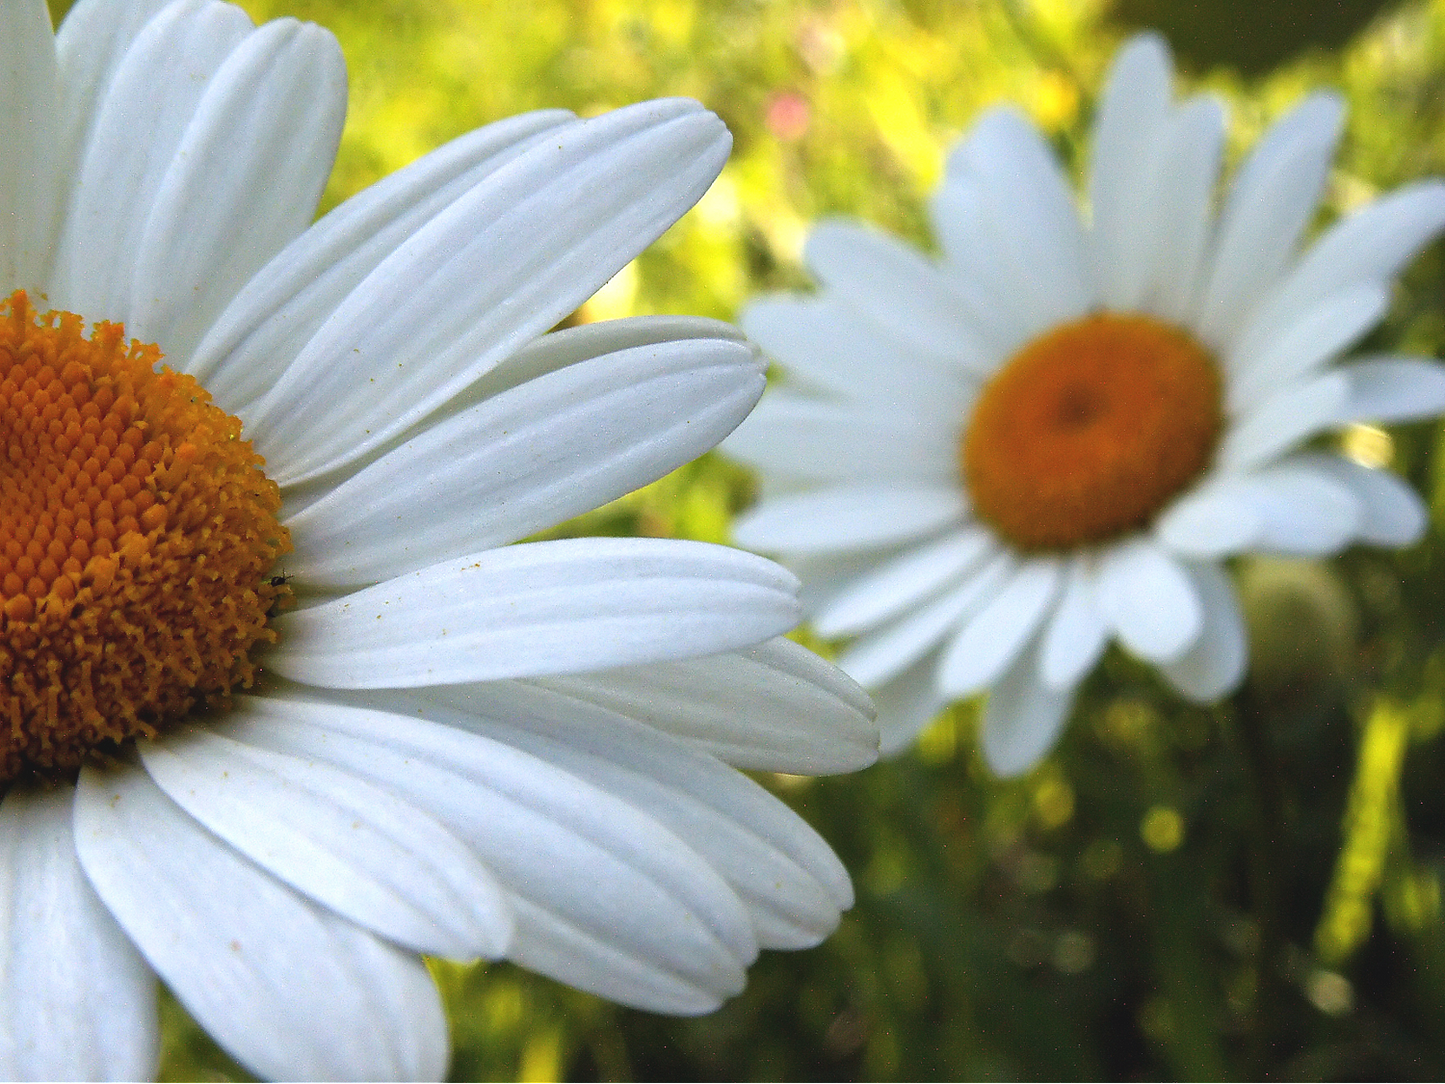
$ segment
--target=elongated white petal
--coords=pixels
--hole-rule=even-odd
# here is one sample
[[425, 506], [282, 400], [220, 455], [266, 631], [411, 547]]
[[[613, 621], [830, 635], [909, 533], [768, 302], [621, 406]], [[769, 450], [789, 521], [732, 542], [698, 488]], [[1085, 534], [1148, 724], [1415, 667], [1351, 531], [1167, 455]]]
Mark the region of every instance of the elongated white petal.
[[874, 710], [866, 693], [843, 672], [792, 641], [778, 637], [751, 648], [708, 657], [605, 670], [589, 674], [569, 674], [527, 679], [532, 684], [639, 721], [680, 738], [739, 768], [810, 775], [824, 775], [857, 770], [873, 762], [877, 754], [877, 730], [873, 722]]
[[127, 330], [144, 341], [162, 343], [172, 356], [185, 359], [234, 294], [311, 221], [330, 171], [345, 115], [345, 64], [333, 35], [317, 26], [284, 19], [267, 23], [244, 40], [214, 74], [155, 192], [155, 208], [136, 241]]
[[1194, 325], [1204, 342], [1217, 349], [1226, 348], [1243, 329], [1242, 316], [1250, 311], [1292, 258], [1299, 238], [1315, 210], [1340, 130], [1343, 107], [1337, 96], [1315, 93], [1267, 131], [1238, 173], [1221, 218], [1211, 273], [1201, 297]]
[[830, 484], [896, 482], [913, 485], [954, 483], [958, 472], [956, 435], [962, 412], [946, 427], [923, 424], [916, 416], [890, 410], [880, 404], [857, 405], [841, 404], [779, 390], [766, 397], [723, 446], [727, 454], [763, 470], [772, 469], [796, 478]]
[[1255, 355], [1248, 354], [1249, 344], [1225, 362], [1234, 374], [1229, 381], [1228, 408], [1234, 415], [1244, 411], [1255, 401], [1330, 360], [1347, 349], [1379, 322], [1388, 307], [1390, 293], [1378, 283], [1366, 283], [1347, 287], [1301, 314], [1298, 320]]
[[766, 500], [734, 522], [734, 536], [739, 544], [760, 550], [794, 554], [839, 552], [885, 546], [921, 538], [960, 520], [966, 511], [966, 501], [956, 485], [947, 487], [839, 487]]
[[924, 656], [979, 609], [989, 603], [1009, 579], [1016, 563], [1009, 553], [1001, 553], [971, 573], [962, 584], [890, 625], [872, 631], [856, 640], [838, 659], [839, 666], [862, 685], [870, 687], [890, 681]]
[[879, 405], [935, 425], [957, 425], [972, 391], [972, 382], [942, 366], [917, 357], [904, 344], [890, 339], [837, 297], [825, 296], [815, 298], [773, 297], [752, 302], [744, 310], [740, 322], [745, 332], [798, 381], [857, 403]]
[[7, 4], [0, 20], [0, 142], [5, 149], [0, 158], [0, 278], [7, 292], [20, 287], [39, 292], [45, 284], [49, 268], [61, 188], [57, 152], [60, 91], [56, 53], [47, 6], [42, 0], [18, 0]]
[[623, 1003], [665, 1012], [702, 1012], [742, 988], [744, 967], [758, 951], [751, 924], [737, 896], [706, 862], [654, 818], [571, 773], [509, 745], [421, 718], [288, 697], [285, 723], [250, 721], [236, 735], [247, 743], [329, 763], [374, 782], [441, 820], [488, 864], [511, 895], [518, 927], [510, 955], [520, 963]]
[[1091, 235], [1094, 279], [1101, 303], [1115, 309], [1136, 309], [1146, 287], [1152, 243], [1153, 205], [1163, 190], [1152, 183], [1169, 118], [1172, 68], [1167, 46], [1158, 35], [1147, 34], [1134, 37], [1115, 57], [1103, 91], [1093, 134], [1089, 187], [1092, 222]]
[[1015, 286], [1025, 292], [1016, 300], [1034, 316], [1033, 333], [1082, 314], [1096, 301], [1089, 272], [1084, 237], [1070, 188], [1052, 152], [1029, 122], [1009, 108], [995, 108], [985, 113], [966, 138], [950, 155], [949, 168], [977, 185], [991, 229], [991, 257], [1028, 271], [1016, 277]]
[[914, 743], [920, 734], [940, 713], [948, 700], [939, 690], [936, 678], [939, 650], [927, 654], [909, 668], [871, 691], [877, 708], [880, 737], [880, 755], [884, 757], [896, 756]]
[[0, 1075], [9, 1080], [153, 1079], [159, 1065], [159, 1030], [154, 976], [99, 899], [79, 866], [71, 824], [74, 789], [64, 785], [44, 789], [12, 784], [0, 806]]
[[1039, 678], [1049, 689], [1064, 690], [1077, 684], [1101, 656], [1107, 644], [1111, 629], [1101, 610], [1098, 594], [1098, 576], [1093, 559], [1079, 553], [1069, 560], [1058, 604], [1044, 629], [1039, 648]]
[[75, 803], [76, 845], [84, 871], [113, 915], [194, 1018], [236, 1059], [258, 1075], [280, 1079], [439, 1079], [446, 1069], [448, 1051], [446, 1023], [436, 990], [419, 958], [390, 945], [302, 897], [245, 859], [186, 815], [138, 767], [104, 771], [88, 767], [81, 771]]
[[1105, 550], [1101, 557], [1097, 590], [1100, 609], [1127, 648], [1144, 659], [1157, 663], [1178, 660], [1198, 636], [1203, 618], [1200, 602], [1182, 565], [1149, 539], [1138, 537]]
[[1255, 483], [1249, 478], [1237, 476], [1216, 477], [1208, 479], [1197, 489], [1179, 498], [1161, 516], [1155, 526], [1155, 536], [1177, 554], [1195, 558], [1217, 558], [1241, 552], [1259, 542], [1263, 529], [1262, 519], [1249, 498]]
[[685, 742], [636, 721], [530, 682], [496, 682], [397, 695], [420, 714], [523, 750], [570, 773], [651, 816], [683, 840], [733, 888], [747, 910], [762, 948], [803, 948], [817, 943], [836, 927], [840, 912], [853, 904], [853, 893], [846, 872], [819, 836], [782, 803], [745, 776]]
[[[362, 926], [413, 950], [460, 959], [503, 955], [512, 934], [511, 917], [498, 885], [468, 849], [432, 818], [368, 783], [332, 767], [249, 746], [208, 730], [198, 729], [140, 745], [140, 758], [151, 777], [187, 814], [289, 886]], [[285, 724], [285, 707], [252, 698], [232, 718], [260, 717]]]
[[809, 269], [823, 283], [915, 351], [957, 365], [977, 375], [985, 375], [995, 362], [969, 316], [968, 305], [939, 271], [914, 250], [876, 229], [832, 220], [817, 225], [807, 239], [804, 257]]
[[[254, 439], [268, 450], [268, 473], [282, 485], [309, 480], [354, 460], [401, 433], [566, 315], [672, 224], [709, 186], [724, 162], [731, 140], [721, 121], [692, 102], [678, 99], [644, 103], [557, 130], [496, 171], [420, 228], [380, 263], [338, 306], [246, 419]], [[361, 401], [351, 391], [362, 383], [372, 392]], [[313, 424], [319, 411], [328, 414], [327, 426]], [[335, 408], [339, 402], [351, 406], [343, 416]]]
[[1230, 472], [1246, 470], [1275, 458], [1314, 434], [1338, 424], [1341, 412], [1349, 396], [1350, 382], [1346, 373], [1330, 371], [1282, 388], [1251, 408], [1247, 414], [1228, 429], [1216, 455], [1219, 469]]
[[1199, 291], [1214, 220], [1213, 206], [1223, 152], [1225, 117], [1223, 105], [1212, 96], [1199, 96], [1175, 111], [1167, 126], [1164, 145], [1157, 161], [1157, 189], [1152, 230], [1154, 242], [1141, 308], [1175, 324], [1184, 324]]
[[1387, 283], [1418, 250], [1445, 227], [1445, 182], [1429, 180], [1401, 187], [1336, 222], [1307, 250], [1294, 270], [1289, 273], [1251, 321], [1246, 336], [1250, 341], [1266, 341], [1332, 294], [1357, 283]]
[[560, 673], [704, 655], [751, 645], [791, 628], [799, 621], [795, 578], [772, 562], [726, 547], [664, 539], [580, 538], [511, 546], [445, 562], [276, 619], [284, 644], [268, 661], [275, 672], [309, 684], [342, 688], [406, 687]]
[[1188, 652], [1178, 660], [1160, 665], [1161, 672], [1186, 697], [1198, 703], [1209, 703], [1230, 692], [1242, 678], [1247, 660], [1247, 643], [1245, 627], [1233, 586], [1224, 570], [1213, 562], [1187, 563], [1185, 567], [1198, 595], [1204, 616], [1200, 635]]
[[1389, 470], [1370, 468], [1336, 455], [1319, 453], [1297, 455], [1294, 460], [1345, 486], [1359, 504], [1360, 511], [1356, 537], [1361, 541], [1376, 545], [1399, 547], [1411, 545], [1420, 540], [1427, 526], [1428, 513], [1420, 498], [1409, 484]]
[[982, 527], [970, 527], [947, 535], [937, 542], [907, 550], [894, 560], [881, 562], [829, 599], [812, 618], [812, 625], [819, 635], [829, 638], [856, 633], [896, 616], [934, 594], [976, 565], [994, 548], [990, 533]]
[[569, 112], [554, 110], [522, 114], [478, 129], [452, 141], [376, 183], [334, 209], [281, 252], [243, 288], [210, 328], [187, 367], [229, 409], [241, 408], [265, 392], [346, 297], [387, 257], [435, 216], [551, 130], [576, 121]]
[[133, 260], [155, 205], [156, 195], [210, 83], [230, 55], [255, 31], [241, 9], [213, 0], [193, 0], [168, 6], [144, 25], [114, 72], [78, 165], [74, 197], [61, 234], [50, 298], [57, 307], [85, 314], [88, 320], [128, 320], [132, 310]]
[[1445, 410], [1445, 367], [1431, 358], [1381, 357], [1364, 358], [1340, 368], [1349, 381], [1347, 396], [1336, 417], [1336, 422], [1369, 421], [1400, 422], [1435, 417]]
[[705, 452], [741, 420], [763, 391], [763, 376], [751, 348], [733, 337], [650, 344], [581, 361], [497, 395], [430, 428], [335, 487], [286, 522], [296, 545], [287, 567], [311, 584], [350, 585], [374, 582], [479, 549], [505, 545], [634, 490]]
[[991, 690], [984, 712], [980, 736], [980, 746], [986, 762], [997, 775], [1007, 778], [1023, 774], [1043, 758], [1056, 743], [1073, 703], [1074, 689], [1054, 690], [1038, 680], [1037, 646], [1021, 655]]
[[987, 605], [967, 621], [943, 651], [939, 664], [938, 679], [940, 690], [949, 697], [963, 697], [985, 688], [1005, 670], [1034, 635], [1055, 600], [1061, 577], [1060, 561], [1053, 558], [1032, 558], [1024, 562]]
[[1361, 503], [1350, 488], [1316, 467], [1309, 456], [1289, 458], [1251, 478], [1247, 496], [1262, 525], [1259, 547], [1275, 552], [1305, 556], [1332, 554], [1344, 548], [1358, 534], [1362, 513]]

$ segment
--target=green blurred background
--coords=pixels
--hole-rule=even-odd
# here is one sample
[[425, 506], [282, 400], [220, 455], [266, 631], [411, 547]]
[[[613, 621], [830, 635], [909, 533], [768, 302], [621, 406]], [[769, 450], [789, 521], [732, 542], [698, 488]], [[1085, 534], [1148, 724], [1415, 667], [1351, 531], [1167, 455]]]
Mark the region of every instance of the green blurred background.
[[[1445, 837], [1445, 649], [1445, 462], [1433, 425], [1382, 431], [1358, 426], [1343, 437], [1352, 455], [1405, 473], [1433, 503], [1431, 536], [1408, 553], [1353, 550], [1331, 564], [1253, 560], [1236, 568], [1252, 626], [1254, 666], [1244, 690], [1211, 710], [1183, 706], [1145, 669], [1114, 649], [1088, 683], [1061, 748], [1024, 780], [993, 782], [974, 753], [975, 704], [954, 709], [911, 754], [848, 778], [764, 780], [824, 834], [854, 874], [859, 901], [832, 939], [809, 953], [763, 954], [744, 994], [710, 1017], [678, 1021], [619, 1008], [508, 966], [434, 965], [452, 1019], [456, 1078], [1445, 1078], [1445, 931], [1440, 914]], [[293, 14], [331, 27], [350, 62], [351, 108], [327, 207], [461, 132], [523, 110], [561, 105], [587, 114], [658, 95], [688, 94], [719, 112], [735, 135], [734, 155], [718, 183], [690, 215], [583, 308], [577, 320], [670, 311], [730, 318], [758, 291], [808, 288], [797, 261], [808, 221], [825, 214], [856, 214], [929, 246], [921, 208], [949, 146], [988, 102], [1013, 99], [1035, 118], [1077, 176], [1104, 65], [1131, 27], [1157, 25], [1175, 42], [1185, 89], [1210, 88], [1230, 101], [1234, 156], [1311, 85], [1342, 87], [1352, 108], [1321, 222], [1405, 180], [1445, 170], [1445, 3], [988, 0], [625, 2], [621, 0], [242, 0], [256, 18]], [[747, 474], [712, 455], [560, 532], [668, 535], [726, 542], [730, 517], [751, 498]], [[1409, 268], [1389, 321], [1366, 345], [1439, 354], [1445, 341], [1445, 261], [1438, 245]], [[241, 1076], [173, 1002], [166, 1002], [164, 1076], [175, 1079]]]

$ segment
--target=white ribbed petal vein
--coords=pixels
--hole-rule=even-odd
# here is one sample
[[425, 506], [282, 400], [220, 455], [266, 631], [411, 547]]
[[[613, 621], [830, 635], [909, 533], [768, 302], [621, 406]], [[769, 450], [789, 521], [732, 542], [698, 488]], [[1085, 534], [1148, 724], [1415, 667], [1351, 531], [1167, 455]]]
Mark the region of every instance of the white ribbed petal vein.
[[73, 199], [61, 233], [51, 294], [52, 303], [95, 320], [127, 320], [131, 314], [134, 259], [155, 206], [156, 197], [214, 76], [254, 30], [249, 18], [237, 7], [211, 0], [192, 0], [164, 8], [133, 40], [110, 81], [78, 163]]
[[583, 538], [508, 546], [441, 563], [276, 619], [284, 644], [268, 661], [275, 672], [309, 684], [341, 688], [392, 688], [571, 672], [710, 654], [754, 644], [793, 627], [799, 619], [795, 577], [770, 561], [725, 547], [676, 540]]
[[[561, 128], [491, 174], [402, 243], [338, 306], [268, 392], [247, 415], [253, 438], [267, 449], [271, 476], [284, 485], [310, 479], [358, 458], [421, 419], [475, 379], [563, 318], [655, 239], [704, 193], [725, 161], [731, 139], [721, 121], [692, 102], [681, 99], [644, 103]], [[318, 412], [327, 414], [328, 425], [314, 425]], [[353, 394], [358, 384], [370, 389], [364, 398]], [[347, 403], [352, 409], [339, 415], [336, 404]]]
[[220, 400], [238, 409], [264, 393], [337, 307], [404, 241], [489, 175], [558, 126], [577, 123], [571, 113], [557, 110], [521, 114], [467, 133], [374, 184], [335, 208], [278, 254], [261, 273], [247, 283], [206, 334], [187, 367]]
[[185, 814], [137, 767], [105, 771], [86, 767], [78, 780], [75, 810], [76, 845], [83, 868], [104, 903], [180, 1001], [217, 1042], [253, 1073], [275, 1079], [440, 1079], [449, 1058], [446, 1023], [436, 990], [419, 958], [381, 940], [306, 899], [248, 861]]
[[869, 696], [841, 671], [787, 638], [776, 637], [754, 647], [707, 657], [611, 669], [598, 672], [526, 679], [526, 683], [604, 708], [680, 738], [738, 768], [812, 775], [836, 774], [864, 768], [876, 759], [878, 737]]
[[[155, 783], [198, 822], [291, 887], [362, 926], [412, 950], [459, 959], [502, 956], [511, 938], [512, 923], [505, 899], [487, 869], [437, 821], [394, 796], [338, 769], [246, 745], [209, 730], [194, 730], [139, 745], [142, 762]], [[285, 725], [285, 707], [248, 697], [229, 718], [240, 720], [258, 717]]]
[[234, 294], [281, 249], [309, 225], [331, 169], [345, 116], [346, 78], [344, 61], [333, 35], [317, 26], [285, 19], [269, 22], [245, 39], [214, 75], [155, 193], [155, 206], [133, 254], [127, 331], [144, 341], [162, 343], [172, 356], [186, 358]]
[[500, 682], [433, 689], [420, 694], [395, 694], [397, 701], [416, 700], [419, 713], [523, 750], [570, 773], [652, 817], [686, 843], [729, 883], [747, 909], [761, 947], [794, 949], [815, 945], [836, 927], [841, 910], [851, 906], [854, 897], [846, 872], [821, 838], [792, 811], [752, 780], [691, 745], [638, 722], [528, 682]]
[[957, 485], [947, 487], [861, 486], [838, 487], [768, 499], [734, 522], [734, 536], [741, 546], [792, 554], [827, 553], [881, 547], [920, 538], [960, 520], [968, 506]]
[[1200, 633], [1191, 649], [1178, 660], [1160, 665], [1161, 672], [1183, 695], [1197, 703], [1210, 703], [1231, 692], [1243, 676], [1247, 659], [1247, 640], [1244, 622], [1232, 584], [1222, 567], [1212, 562], [1189, 562], [1185, 567], [1200, 601], [1203, 617]]
[[1144, 292], [1153, 237], [1149, 229], [1161, 188], [1152, 182], [1158, 169], [1156, 161], [1169, 117], [1172, 69], [1166, 44], [1156, 35], [1141, 35], [1131, 40], [1120, 52], [1112, 66], [1101, 101], [1093, 135], [1089, 192], [1092, 211], [1091, 250], [1094, 257], [1093, 275], [1101, 303], [1112, 308], [1135, 308]]
[[1193, 325], [1206, 345], [1225, 351], [1247, 325], [1240, 318], [1251, 311], [1294, 255], [1295, 247], [1318, 202], [1340, 130], [1343, 107], [1337, 96], [1315, 93], [1267, 131], [1237, 174], [1220, 220], [1211, 273], [1206, 282]]
[[1056, 597], [1061, 579], [1062, 566], [1056, 558], [1032, 558], [1024, 561], [994, 597], [966, 622], [943, 651], [937, 672], [940, 689], [949, 696], [962, 697], [981, 690], [1002, 674], [1034, 635]]
[[995, 548], [990, 533], [982, 527], [971, 527], [948, 535], [939, 541], [907, 550], [896, 558], [879, 562], [826, 601], [813, 616], [812, 623], [817, 634], [830, 638], [859, 632], [898, 615], [936, 593], [969, 569]]
[[296, 544], [286, 566], [309, 583], [329, 586], [371, 583], [482, 548], [506, 545], [643, 486], [710, 449], [745, 416], [764, 388], [761, 368], [748, 344], [722, 337], [645, 345], [580, 361], [499, 394], [434, 425], [332, 489], [285, 522]]
[[71, 823], [74, 789], [66, 785], [45, 789], [12, 785], [0, 806], [0, 1013], [0, 1077], [10, 1080], [151, 1079], [160, 1061], [155, 977], [95, 893], [78, 864]]
[[58, 194], [62, 191], [57, 160], [59, 98], [58, 67], [47, 5], [39, 0], [23, 0], [6, 4], [0, 36], [0, 145], [5, 149], [0, 158], [0, 279], [7, 293], [17, 288], [38, 290], [44, 285], [54, 238]]
[[[512, 896], [517, 931], [509, 956], [560, 980], [627, 1004], [668, 1012], [699, 1012], [743, 988], [744, 968], [756, 956], [757, 944], [747, 912], [723, 879], [677, 836], [644, 812], [556, 766], [513, 747], [452, 726], [348, 705], [284, 698], [288, 713], [284, 722], [252, 720], [237, 731], [238, 740], [301, 757], [318, 759], [370, 780], [436, 817], [476, 852]], [[548, 945], [567, 949], [549, 956]]]

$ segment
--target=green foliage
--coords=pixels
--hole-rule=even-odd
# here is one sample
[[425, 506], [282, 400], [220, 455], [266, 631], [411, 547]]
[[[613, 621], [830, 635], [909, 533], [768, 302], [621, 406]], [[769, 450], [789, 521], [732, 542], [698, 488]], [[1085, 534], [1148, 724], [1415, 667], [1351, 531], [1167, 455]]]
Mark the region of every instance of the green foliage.
[[[992, 781], [974, 754], [974, 707], [952, 710], [913, 753], [852, 778], [767, 781], [834, 845], [855, 877], [859, 901], [834, 937], [811, 952], [763, 955], [744, 994], [711, 1017], [680, 1021], [624, 1010], [509, 967], [435, 967], [453, 1022], [456, 1075], [465, 1078], [712, 1078], [1445, 1077], [1445, 937], [1440, 900], [1445, 827], [1440, 731], [1445, 719], [1445, 456], [1430, 425], [1348, 436], [1432, 496], [1436, 526], [1421, 547], [1398, 555], [1360, 549], [1325, 567], [1255, 562], [1239, 569], [1260, 661], [1242, 692], [1209, 711], [1183, 705], [1143, 668], [1114, 652], [1086, 685], [1061, 749], [1023, 781]], [[254, 16], [300, 15], [335, 30], [351, 64], [352, 106], [328, 205], [466, 129], [530, 108], [563, 106], [587, 113], [662, 94], [693, 95], [721, 113], [736, 137], [732, 162], [701, 205], [587, 306], [579, 319], [650, 311], [732, 316], [753, 293], [808, 287], [798, 256], [808, 221], [827, 214], [854, 214], [926, 244], [922, 208], [949, 145], [987, 102], [1010, 98], [1035, 117], [1077, 171], [1100, 74], [1122, 32], [1097, 5], [1059, 0], [714, 0], [534, 0], [520, 5], [439, 0], [249, 0]], [[1352, 104], [1346, 141], [1328, 192], [1326, 218], [1445, 164], [1445, 6], [1415, 2], [1387, 11], [1343, 46], [1311, 39], [1308, 21], [1284, 25], [1286, 66], [1247, 77], [1261, 62], [1219, 50], [1197, 54], [1194, 80], [1230, 100], [1236, 150], [1314, 83], [1338, 85]], [[563, 530], [721, 538], [750, 490], [745, 473], [712, 456]], [[1437, 246], [1411, 267], [1389, 322], [1366, 345], [1440, 352], [1445, 261]], [[165, 1071], [172, 1077], [225, 1076], [236, 1072], [168, 1008]], [[1181, 2], [1145, 6], [1220, 38], [1236, 11]]]

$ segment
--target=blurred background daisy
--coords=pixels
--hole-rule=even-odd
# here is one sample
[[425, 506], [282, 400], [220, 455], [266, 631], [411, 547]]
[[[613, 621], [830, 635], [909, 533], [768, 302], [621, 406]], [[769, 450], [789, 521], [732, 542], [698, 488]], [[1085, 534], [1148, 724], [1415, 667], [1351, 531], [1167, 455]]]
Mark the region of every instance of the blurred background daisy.
[[[1439, 535], [1445, 487], [1435, 425], [1349, 426], [1326, 445], [1358, 463], [1397, 471], [1424, 496], [1432, 517], [1421, 544], [1398, 553], [1356, 548], [1327, 563], [1251, 559], [1230, 567], [1251, 639], [1251, 666], [1239, 691], [1218, 706], [1189, 706], [1150, 668], [1111, 648], [1078, 691], [1071, 724], [1055, 751], [1020, 779], [997, 782], [977, 754], [978, 705], [968, 702], [938, 717], [907, 756], [840, 781], [762, 777], [832, 843], [855, 878], [859, 903], [820, 949], [760, 960], [744, 994], [711, 1016], [681, 1021], [620, 1008], [511, 967], [432, 965], [448, 1006], [457, 1078], [1176, 1077], [1445, 1076], [1445, 942], [1440, 886], [1445, 839], [1440, 730], [1445, 724], [1445, 554]], [[1182, 0], [897, 0], [887, 2], [538, 0], [521, 6], [460, 0], [246, 0], [252, 16], [314, 19], [337, 33], [351, 69], [352, 102], [325, 208], [466, 129], [534, 107], [567, 107], [588, 115], [657, 95], [688, 94], [720, 113], [736, 137], [732, 160], [697, 210], [605, 286], [572, 320], [682, 311], [734, 320], [750, 296], [813, 288], [800, 259], [809, 223], [831, 214], [859, 217], [932, 252], [925, 198], [940, 182], [946, 151], [990, 106], [1011, 101], [1042, 131], [1076, 189], [1085, 175], [1089, 130], [1110, 60], [1129, 33], [1149, 25], [1168, 37], [1179, 72], [1175, 93], [1216, 92], [1230, 109], [1226, 169], [1313, 88], [1338, 89], [1348, 110], [1311, 233], [1396, 186], [1445, 170], [1445, 3], [1195, 3]], [[757, 493], [750, 473], [713, 455], [553, 533], [670, 536], [723, 542]], [[1445, 340], [1445, 263], [1436, 245], [1406, 268], [1381, 325], [1357, 348], [1439, 356]], [[175, 1079], [237, 1073], [172, 1003], [165, 1011], [163, 1073]]]

